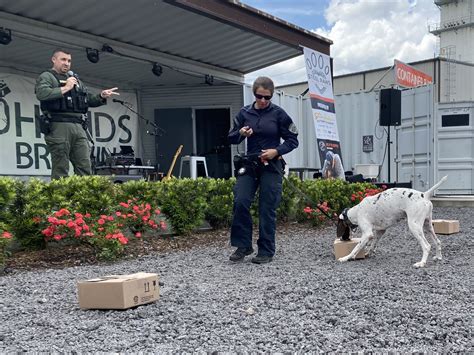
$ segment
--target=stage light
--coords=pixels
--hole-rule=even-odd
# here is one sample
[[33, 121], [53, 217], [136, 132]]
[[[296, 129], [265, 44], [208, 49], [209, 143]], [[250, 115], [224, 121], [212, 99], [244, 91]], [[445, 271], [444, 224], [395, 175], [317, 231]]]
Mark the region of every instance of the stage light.
[[214, 81], [214, 77], [211, 75], [205, 75], [205, 82], [206, 84], [211, 86], [212, 84], [213, 86]]
[[152, 69], [153, 74], [157, 76], [158, 77], [162, 75], [163, 70], [162, 65], [161, 67], [158, 63], [154, 63]]
[[97, 49], [87, 48], [86, 50], [86, 54], [89, 61], [93, 63], [97, 63], [98, 62], [100, 58], [99, 57], [99, 52]]
[[11, 42], [11, 31], [12, 30], [1, 27], [0, 28], [0, 44], [7, 45]]

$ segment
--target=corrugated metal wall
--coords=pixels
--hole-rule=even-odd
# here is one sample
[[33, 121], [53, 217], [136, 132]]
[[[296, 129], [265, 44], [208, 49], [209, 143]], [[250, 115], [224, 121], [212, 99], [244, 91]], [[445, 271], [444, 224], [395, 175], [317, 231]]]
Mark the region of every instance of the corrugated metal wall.
[[[367, 93], [366, 92], [340, 95], [335, 95], [336, 114], [344, 168], [347, 171], [355, 169], [355, 164], [382, 164], [387, 138], [384, 128], [379, 126], [379, 116], [378, 93], [374, 92]], [[363, 152], [363, 147], [362, 136], [371, 135], [374, 137], [373, 142], [373, 152]], [[386, 179], [387, 173], [383, 168], [380, 175], [382, 180]], [[391, 136], [395, 138], [394, 131], [392, 127]], [[394, 152], [393, 146], [392, 151]]]
[[[241, 85], [229, 85], [224, 86], [192, 87], [166, 87], [142, 90], [139, 94], [140, 111], [145, 118], [154, 122], [154, 109], [173, 108], [197, 108], [230, 107], [231, 111], [231, 121], [243, 105], [243, 94]], [[155, 153], [155, 145], [154, 136], [145, 133], [153, 127], [149, 127], [144, 120], [140, 120], [139, 124], [141, 136], [141, 146], [138, 153], [145, 161], [149, 160], [154, 164], [156, 160]]]
[[[449, 176], [447, 181], [440, 189], [440, 193], [453, 194], [474, 194], [474, 102], [463, 102], [461, 103], [438, 104], [435, 134], [435, 172], [437, 173], [434, 180], [438, 180], [445, 175]], [[443, 116], [449, 115], [468, 115], [468, 124], [450, 126], [449, 124], [443, 126]], [[450, 123], [448, 119], [446, 123]]]

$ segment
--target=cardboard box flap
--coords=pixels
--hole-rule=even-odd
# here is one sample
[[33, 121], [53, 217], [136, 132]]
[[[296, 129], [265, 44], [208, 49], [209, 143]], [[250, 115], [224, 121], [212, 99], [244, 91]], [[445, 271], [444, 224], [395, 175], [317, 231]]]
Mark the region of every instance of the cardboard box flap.
[[158, 275], [154, 273], [149, 273], [141, 272], [139, 273], [132, 274], [126, 275], [108, 275], [98, 278], [91, 279], [79, 281], [80, 282], [122, 282], [126, 281], [139, 279], [147, 277], [154, 277]]

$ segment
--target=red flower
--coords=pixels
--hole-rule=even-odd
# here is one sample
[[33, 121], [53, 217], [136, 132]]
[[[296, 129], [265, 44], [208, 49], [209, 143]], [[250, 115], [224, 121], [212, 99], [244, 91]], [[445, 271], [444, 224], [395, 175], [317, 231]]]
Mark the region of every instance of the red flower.
[[139, 232], [136, 232], [135, 235], [138, 239], [139, 238], [143, 235]]
[[12, 238], [12, 234], [6, 231], [5, 230], [2, 234], [2, 238], [6, 239], [10, 239]]
[[101, 225], [105, 224], [105, 220], [101, 218], [100, 218], [97, 223], [100, 225]]

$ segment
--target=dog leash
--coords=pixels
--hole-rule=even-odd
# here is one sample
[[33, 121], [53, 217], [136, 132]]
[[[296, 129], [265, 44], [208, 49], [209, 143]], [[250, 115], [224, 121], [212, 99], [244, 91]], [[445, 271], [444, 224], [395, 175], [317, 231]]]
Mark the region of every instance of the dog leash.
[[[334, 220], [334, 216], [331, 216], [319, 206], [321, 202], [316, 203], [311, 198], [292, 183], [285, 175], [275, 164], [275, 160], [270, 160], [268, 161], [262, 161], [263, 165], [267, 165], [270, 163], [274, 169], [288, 184], [293, 190], [307, 201], [316, 206], [317, 209], [331, 221], [337, 225], [337, 221]], [[242, 155], [240, 157], [253, 159], [257, 158], [261, 158], [259, 153], [252, 153], [254, 154]]]

